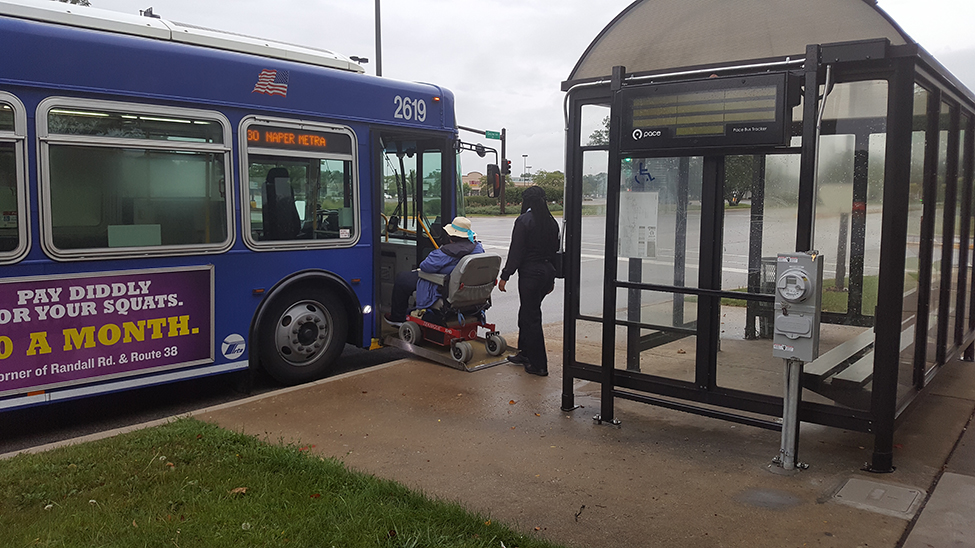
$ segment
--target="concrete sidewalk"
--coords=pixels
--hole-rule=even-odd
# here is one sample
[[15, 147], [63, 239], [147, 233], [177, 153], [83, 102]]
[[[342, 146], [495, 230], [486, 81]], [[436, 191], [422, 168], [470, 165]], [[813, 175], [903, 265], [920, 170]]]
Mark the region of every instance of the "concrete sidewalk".
[[350, 467], [403, 483], [435, 497], [453, 500], [528, 532], [575, 547], [890, 547], [901, 546], [908, 528], [912, 529], [904, 547], [975, 546], [975, 442], [961, 437], [975, 408], [975, 366], [957, 361], [946, 365], [924, 398], [896, 432], [895, 473], [880, 476], [860, 471], [871, 455], [873, 440], [870, 435], [802, 424], [799, 458], [811, 468], [793, 475], [772, 474], [767, 466], [780, 447], [778, 433], [621, 400], [615, 404], [622, 426], [598, 425], [591, 418], [599, 409], [599, 385], [577, 381], [575, 412], [561, 412], [561, 362], [555, 355], [547, 379], [528, 375], [517, 366], [505, 365], [470, 374], [419, 360], [406, 360], [196, 413], [199, 418], [273, 442], [293, 441], [312, 446], [315, 453], [338, 458]]

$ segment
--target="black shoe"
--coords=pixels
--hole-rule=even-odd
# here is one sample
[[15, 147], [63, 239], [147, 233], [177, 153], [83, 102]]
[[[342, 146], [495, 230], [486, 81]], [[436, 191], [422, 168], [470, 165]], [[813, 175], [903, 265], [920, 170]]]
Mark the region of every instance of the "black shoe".
[[529, 365], [530, 363], [528, 359], [520, 352], [518, 354], [510, 355], [506, 358], [509, 362], [520, 365]]
[[384, 321], [390, 326], [398, 328], [404, 324], [405, 320], [400, 321], [392, 320], [390, 314], [386, 313], [383, 317]]
[[547, 369], [536, 368], [529, 365], [524, 365], [525, 372], [533, 375], [542, 376], [547, 376], [548, 374]]

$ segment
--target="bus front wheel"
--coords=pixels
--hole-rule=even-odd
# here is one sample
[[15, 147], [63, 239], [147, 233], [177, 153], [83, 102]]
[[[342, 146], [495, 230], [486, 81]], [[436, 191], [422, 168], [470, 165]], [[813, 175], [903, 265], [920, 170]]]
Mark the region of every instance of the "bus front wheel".
[[261, 361], [264, 368], [273, 378], [285, 384], [298, 384], [319, 378], [329, 370], [343, 349], [347, 337], [348, 321], [340, 302], [330, 293], [322, 289], [302, 287], [294, 287], [275, 297], [269, 306], [261, 323], [259, 336]]

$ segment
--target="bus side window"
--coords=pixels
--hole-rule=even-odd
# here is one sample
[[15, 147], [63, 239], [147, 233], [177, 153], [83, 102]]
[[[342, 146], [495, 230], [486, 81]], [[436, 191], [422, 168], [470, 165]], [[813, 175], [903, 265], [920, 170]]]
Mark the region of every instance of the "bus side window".
[[54, 256], [122, 255], [128, 253], [172, 253], [175, 246], [194, 251], [220, 251], [230, 246], [230, 205], [224, 186], [229, 160], [229, 147], [223, 144], [230, 130], [219, 114], [165, 107], [52, 97], [41, 104], [48, 114], [39, 122], [43, 154], [47, 155], [46, 171], [42, 172], [50, 215], [43, 228], [48, 235], [44, 247]]
[[351, 130], [324, 125], [320, 128], [304, 123], [294, 128], [287, 122], [278, 122], [271, 126], [258, 121], [246, 120], [242, 124], [242, 134], [248, 135], [245, 152], [247, 165], [246, 179], [248, 202], [244, 208], [250, 212], [245, 219], [247, 243], [257, 249], [275, 249], [285, 246], [309, 246], [314, 242], [323, 246], [351, 246], [357, 241], [358, 231], [357, 189], [354, 178], [353, 137]]
[[10, 252], [18, 248], [19, 243], [18, 224], [19, 212], [18, 201], [19, 187], [17, 175], [15, 147], [14, 143], [0, 143], [0, 216], [0, 252]]
[[24, 140], [26, 132], [26, 115], [23, 107], [14, 96], [0, 92], [0, 264], [6, 264], [18, 260], [26, 251], [26, 226], [27, 220], [25, 194]]
[[301, 228], [301, 222], [296, 207], [295, 196], [287, 169], [280, 167], [269, 169], [264, 185], [263, 206], [262, 214], [263, 216], [264, 240], [285, 240], [297, 238]]

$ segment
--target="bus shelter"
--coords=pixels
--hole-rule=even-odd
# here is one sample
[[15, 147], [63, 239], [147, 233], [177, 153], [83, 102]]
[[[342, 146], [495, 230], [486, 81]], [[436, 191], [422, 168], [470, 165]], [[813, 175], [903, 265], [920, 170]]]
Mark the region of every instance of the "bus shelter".
[[742, 0], [718, 3], [701, 0], [636, 0], [597, 36], [564, 82], [566, 130], [564, 373], [562, 409], [573, 409], [576, 378], [601, 383], [600, 421], [615, 421], [614, 400], [623, 398], [770, 429], [782, 429], [784, 360], [771, 356], [776, 254], [816, 250], [825, 257], [818, 359], [803, 365], [799, 421], [871, 433], [875, 437], [870, 471], [893, 471], [894, 433], [900, 418], [949, 359], [972, 359], [975, 322], [971, 264], [975, 96], [870, 0]]

